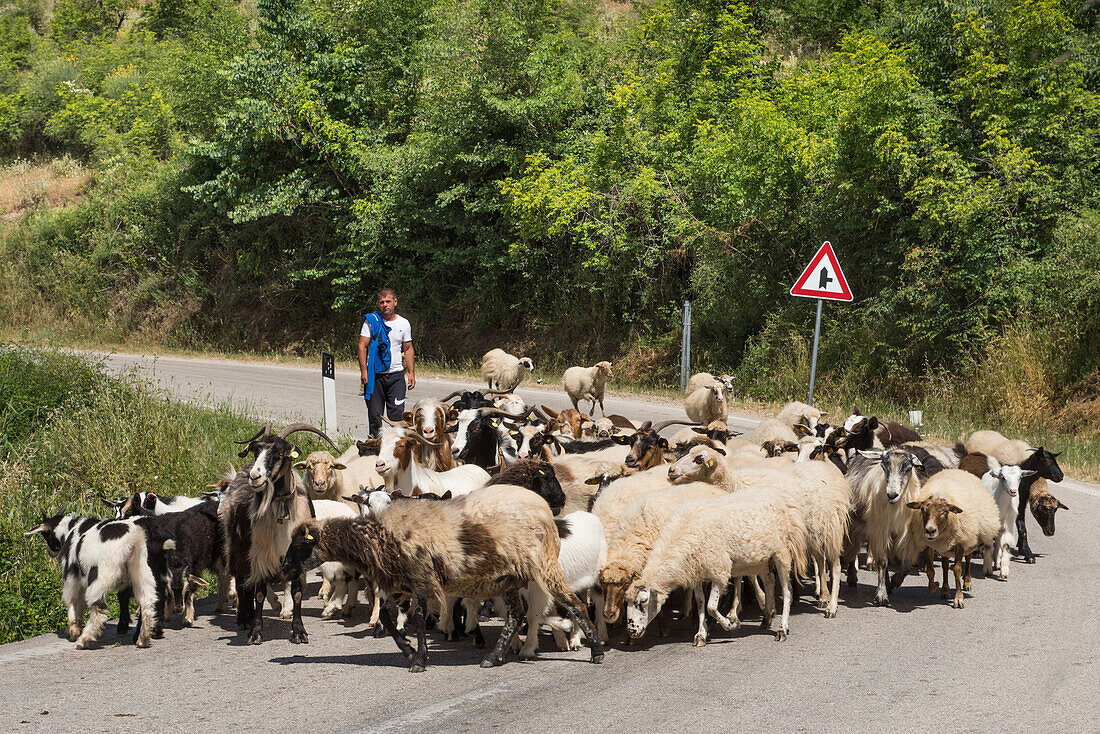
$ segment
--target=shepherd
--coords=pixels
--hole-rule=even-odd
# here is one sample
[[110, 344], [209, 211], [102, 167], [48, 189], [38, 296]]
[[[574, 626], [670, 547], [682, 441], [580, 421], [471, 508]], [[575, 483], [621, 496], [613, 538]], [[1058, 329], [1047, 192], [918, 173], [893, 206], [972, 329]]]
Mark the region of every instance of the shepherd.
[[378, 437], [384, 409], [390, 421], [401, 421], [404, 410], [406, 391], [415, 388], [415, 368], [411, 324], [407, 319], [397, 314], [397, 297], [393, 288], [383, 288], [378, 292], [377, 312], [364, 314], [358, 346], [358, 358], [368, 412], [370, 437]]

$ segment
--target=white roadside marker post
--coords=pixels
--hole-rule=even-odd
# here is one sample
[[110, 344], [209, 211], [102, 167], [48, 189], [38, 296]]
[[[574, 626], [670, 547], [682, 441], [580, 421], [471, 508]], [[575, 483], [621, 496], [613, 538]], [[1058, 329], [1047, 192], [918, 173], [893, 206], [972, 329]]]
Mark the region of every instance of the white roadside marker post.
[[323, 420], [325, 434], [334, 435], [337, 431], [336, 391], [335, 384], [335, 363], [334, 354], [322, 351], [322, 366]]

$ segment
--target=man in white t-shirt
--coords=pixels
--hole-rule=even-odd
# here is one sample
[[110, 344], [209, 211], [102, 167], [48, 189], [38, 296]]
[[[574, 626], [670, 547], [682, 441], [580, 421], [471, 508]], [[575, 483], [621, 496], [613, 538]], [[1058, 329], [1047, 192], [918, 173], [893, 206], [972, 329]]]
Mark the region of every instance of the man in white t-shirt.
[[[370, 436], [377, 436], [382, 422], [383, 409], [391, 421], [400, 422], [404, 411], [406, 389], [412, 391], [415, 386], [415, 357], [412, 342], [411, 322], [396, 313], [397, 299], [394, 289], [384, 287], [378, 294], [378, 314], [389, 329], [390, 368], [374, 376], [373, 394], [363, 396], [367, 402]], [[370, 383], [368, 371], [368, 352], [371, 340], [370, 319], [364, 318], [358, 345], [358, 355], [362, 381], [365, 385]]]

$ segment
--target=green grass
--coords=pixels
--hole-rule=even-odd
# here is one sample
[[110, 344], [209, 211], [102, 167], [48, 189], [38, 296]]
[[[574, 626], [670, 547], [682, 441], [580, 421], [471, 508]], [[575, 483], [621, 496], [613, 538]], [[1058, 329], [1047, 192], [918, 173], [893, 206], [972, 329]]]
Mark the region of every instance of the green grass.
[[38, 525], [43, 511], [52, 514], [67, 506], [69, 511], [102, 516], [102, 501], [131, 492], [150, 490], [165, 494], [200, 494], [232, 460], [239, 461], [232, 441], [253, 434], [257, 425], [238, 409], [224, 405], [201, 408], [169, 401], [164, 394], [130, 377], [111, 376], [88, 358], [47, 350], [30, 350], [0, 344], [0, 424], [5, 432], [0, 447], [0, 644], [59, 629], [65, 624], [57, 563], [46, 556], [41, 538], [23, 536], [23, 532]]

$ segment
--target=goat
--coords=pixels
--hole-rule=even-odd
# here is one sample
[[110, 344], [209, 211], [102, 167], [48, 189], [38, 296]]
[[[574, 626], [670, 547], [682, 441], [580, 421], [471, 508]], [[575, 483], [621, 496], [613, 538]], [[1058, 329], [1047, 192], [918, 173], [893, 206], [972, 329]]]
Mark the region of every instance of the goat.
[[[249, 629], [249, 644], [262, 643], [262, 608], [268, 584], [288, 581], [282, 574], [281, 560], [289, 545], [292, 528], [313, 516], [311, 499], [301, 489], [292, 465], [299, 455], [298, 448], [286, 440], [293, 432], [308, 431], [321, 436], [337, 451], [336, 446], [322, 431], [306, 423], [293, 423], [272, 436], [270, 423], [248, 440], [237, 442], [247, 447], [239, 454], [242, 458], [252, 452], [255, 458], [249, 469], [238, 473], [232, 481], [223, 505], [222, 518], [225, 526], [226, 556], [239, 592], [237, 619], [238, 626]], [[292, 643], [309, 643], [301, 616], [302, 593], [305, 585], [304, 575], [289, 578], [293, 608], [290, 639]]]

